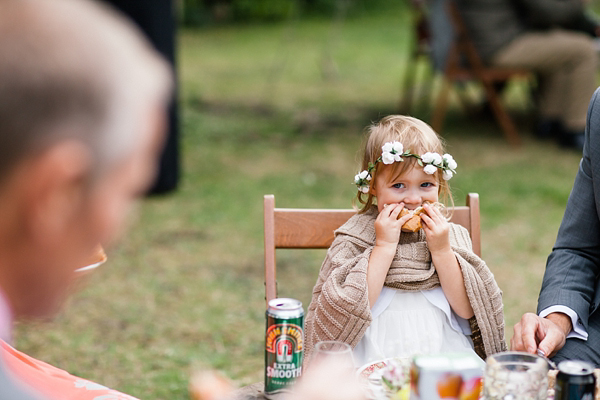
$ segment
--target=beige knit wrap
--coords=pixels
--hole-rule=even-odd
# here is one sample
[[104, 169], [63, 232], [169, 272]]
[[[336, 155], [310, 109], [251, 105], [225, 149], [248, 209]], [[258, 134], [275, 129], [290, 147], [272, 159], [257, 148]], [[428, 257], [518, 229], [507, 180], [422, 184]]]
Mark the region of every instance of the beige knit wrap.
[[[307, 313], [305, 324], [305, 360], [309, 362], [312, 349], [317, 342], [327, 340], [338, 340], [356, 346], [363, 336], [372, 319], [367, 292], [367, 267], [375, 241], [374, 223], [378, 213], [377, 208], [373, 207], [363, 214], [357, 214], [335, 232], [335, 238], [322, 265]], [[461, 268], [467, 294], [475, 315], [471, 325], [480, 331], [485, 356], [507, 350], [504, 338], [504, 321], [501, 291], [485, 262], [472, 252], [472, 244], [467, 230], [460, 225], [450, 224], [450, 243]], [[423, 230], [416, 233], [402, 233], [395, 257], [385, 280], [385, 286], [406, 290], [427, 290], [440, 286], [439, 279], [432, 262]]]

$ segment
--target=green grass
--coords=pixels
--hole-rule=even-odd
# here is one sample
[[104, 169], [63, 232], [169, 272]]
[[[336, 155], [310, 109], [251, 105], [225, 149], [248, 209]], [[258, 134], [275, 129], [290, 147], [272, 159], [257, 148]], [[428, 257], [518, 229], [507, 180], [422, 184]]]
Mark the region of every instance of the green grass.
[[[147, 199], [141, 204], [128, 232], [114, 248], [108, 249], [109, 261], [88, 279], [86, 286], [70, 298], [61, 314], [52, 321], [20, 324], [16, 334], [17, 348], [75, 374], [145, 399], [186, 399], [189, 376], [194, 369], [205, 367], [220, 369], [240, 386], [261, 380], [263, 364], [264, 303], [262, 233], [262, 195], [272, 192], [281, 207], [351, 207], [356, 159], [364, 127], [381, 116], [396, 112], [406, 55], [408, 18], [401, 6], [386, 13], [345, 20], [340, 25], [326, 20], [295, 20], [281, 24], [232, 26], [180, 32], [180, 69], [183, 139], [183, 175], [180, 190], [172, 195]], [[512, 326], [524, 312], [534, 310], [546, 258], [552, 246], [580, 158], [549, 143], [536, 142], [524, 133], [524, 145], [519, 151], [509, 147], [491, 117], [468, 116], [453, 107], [444, 128], [449, 151], [459, 163], [458, 175], [451, 181], [457, 205], [462, 204], [468, 191], [481, 193], [483, 254], [504, 292], [508, 339], [512, 334]], [[279, 251], [278, 256], [280, 293], [301, 299], [307, 306], [323, 255], [323, 251]], [[523, 92], [518, 85], [509, 98], [523, 133], [529, 126]], [[430, 107], [421, 103], [415, 115], [428, 121]]]

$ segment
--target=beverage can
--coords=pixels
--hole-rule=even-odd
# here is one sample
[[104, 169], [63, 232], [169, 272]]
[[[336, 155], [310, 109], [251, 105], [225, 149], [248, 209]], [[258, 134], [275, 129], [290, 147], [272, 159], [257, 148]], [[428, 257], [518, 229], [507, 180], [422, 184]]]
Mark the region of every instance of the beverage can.
[[411, 364], [410, 375], [411, 388], [410, 399], [414, 400], [425, 399], [430, 400], [452, 398], [459, 399], [478, 400], [482, 389], [483, 361], [473, 353], [446, 353], [444, 354], [415, 356]]
[[596, 382], [594, 374], [594, 367], [590, 364], [586, 362], [577, 360], [566, 360], [558, 363], [558, 372], [555, 383], [555, 400], [594, 400], [595, 396], [595, 392]]
[[302, 372], [304, 337], [304, 312], [302, 304], [299, 300], [288, 298], [279, 298], [269, 301], [266, 316], [265, 361], [265, 396], [270, 397], [290, 389]]

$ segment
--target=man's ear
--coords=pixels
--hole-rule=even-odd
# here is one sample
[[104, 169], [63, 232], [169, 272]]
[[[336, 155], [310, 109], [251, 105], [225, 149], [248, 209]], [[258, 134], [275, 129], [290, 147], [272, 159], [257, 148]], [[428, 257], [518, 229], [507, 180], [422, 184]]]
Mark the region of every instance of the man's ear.
[[24, 196], [27, 230], [35, 239], [45, 241], [59, 240], [61, 234], [76, 217], [80, 209], [85, 192], [85, 184], [92, 164], [91, 155], [86, 146], [76, 140], [65, 140], [51, 146], [40, 153], [30, 158], [26, 171], [22, 178], [28, 181], [23, 182], [26, 192]]

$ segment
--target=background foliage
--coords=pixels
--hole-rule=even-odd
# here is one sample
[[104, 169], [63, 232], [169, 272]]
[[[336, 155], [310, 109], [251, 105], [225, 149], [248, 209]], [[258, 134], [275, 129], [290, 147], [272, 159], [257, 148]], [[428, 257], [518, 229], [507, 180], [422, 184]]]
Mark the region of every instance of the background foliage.
[[[181, 14], [183, 22], [188, 26], [195, 26], [236, 21], [251, 22], [267, 22], [281, 21], [302, 16], [320, 16], [328, 17], [341, 13], [356, 16], [365, 12], [386, 10], [390, 8], [390, 2], [385, 0], [182, 0], [181, 7]], [[392, 7], [398, 8], [397, 4]]]

